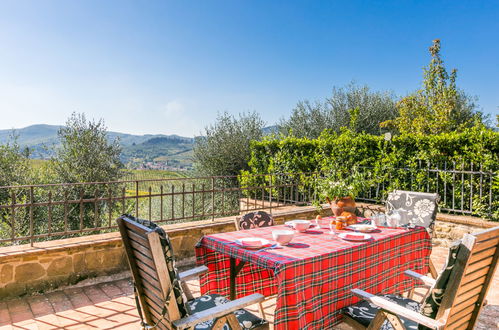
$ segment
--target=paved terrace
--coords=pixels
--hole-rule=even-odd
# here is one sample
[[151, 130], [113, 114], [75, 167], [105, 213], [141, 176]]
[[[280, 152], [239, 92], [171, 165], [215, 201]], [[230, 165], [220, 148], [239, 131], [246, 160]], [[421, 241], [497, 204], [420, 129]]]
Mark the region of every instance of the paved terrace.
[[[130, 278], [112, 279], [106, 282], [75, 286], [39, 295], [34, 295], [0, 302], [0, 329], [140, 329], [139, 320], [136, 308]], [[483, 310], [476, 329], [499, 329], [499, 272], [496, 272], [492, 285], [487, 296], [488, 304]], [[438, 268], [442, 266], [446, 257], [447, 249], [442, 247], [435, 247], [432, 254], [432, 258]], [[270, 300], [265, 306], [266, 317], [269, 321], [273, 321], [274, 301]], [[199, 295], [199, 281], [190, 281], [188, 284], [195, 295]], [[336, 328], [341, 330], [352, 329], [345, 324], [340, 324]], [[248, 308], [257, 314], [256, 305]]]

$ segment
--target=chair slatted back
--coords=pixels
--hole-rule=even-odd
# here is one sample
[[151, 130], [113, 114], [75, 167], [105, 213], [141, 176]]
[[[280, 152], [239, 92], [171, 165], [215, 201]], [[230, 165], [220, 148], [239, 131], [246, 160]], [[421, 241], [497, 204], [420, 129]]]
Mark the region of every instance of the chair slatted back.
[[[180, 319], [180, 315], [173, 291], [172, 282], [169, 275], [165, 258], [158, 233], [145, 226], [124, 217], [119, 217], [117, 221], [137, 292], [140, 305], [136, 308], [141, 308], [144, 321], [151, 325], [158, 323], [158, 329], [172, 329], [170, 321]], [[169, 292], [169, 299], [166, 317], [162, 320], [162, 312], [165, 305], [165, 298]]]
[[445, 329], [472, 329], [482, 307], [497, 266], [499, 255], [499, 227], [495, 227], [478, 233], [465, 235], [461, 243], [452, 275], [442, 300], [436, 319], [442, 319], [446, 321]]

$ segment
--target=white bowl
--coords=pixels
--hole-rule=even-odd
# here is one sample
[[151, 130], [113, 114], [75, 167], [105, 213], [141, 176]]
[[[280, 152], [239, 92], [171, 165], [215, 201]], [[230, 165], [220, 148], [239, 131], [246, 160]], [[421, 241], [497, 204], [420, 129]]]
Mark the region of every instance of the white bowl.
[[311, 222], [308, 220], [295, 220], [291, 222], [293, 228], [299, 232], [304, 232], [310, 228]]
[[290, 230], [273, 230], [272, 232], [272, 236], [275, 241], [281, 245], [287, 245], [292, 239], [294, 235], [294, 232]]

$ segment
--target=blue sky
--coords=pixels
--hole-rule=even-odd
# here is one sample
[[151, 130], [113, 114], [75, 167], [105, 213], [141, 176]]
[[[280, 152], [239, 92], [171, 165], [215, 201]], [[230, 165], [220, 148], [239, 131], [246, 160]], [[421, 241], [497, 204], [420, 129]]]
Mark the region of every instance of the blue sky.
[[0, 128], [17, 128], [37, 123], [63, 124], [72, 111], [85, 112], [89, 118], [103, 118], [110, 130], [141, 134], [152, 133], [196, 135], [222, 111], [237, 114], [244, 111], [258, 111], [269, 125], [289, 115], [297, 101], [322, 99], [328, 96], [334, 86], [342, 86], [353, 80], [377, 90], [390, 90], [399, 95], [404, 95], [420, 87], [423, 66], [429, 62], [428, 48], [435, 37], [442, 40], [442, 51], [447, 68], [458, 68], [458, 86], [477, 98], [484, 113], [499, 113], [499, 1], [182, 1], [47, 1], [0, 0]]

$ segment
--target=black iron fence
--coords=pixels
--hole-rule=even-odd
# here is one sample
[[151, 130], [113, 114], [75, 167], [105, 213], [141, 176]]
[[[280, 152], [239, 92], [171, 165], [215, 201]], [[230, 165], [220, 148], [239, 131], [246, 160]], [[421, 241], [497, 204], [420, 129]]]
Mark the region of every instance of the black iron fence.
[[[0, 246], [25, 243], [33, 243], [37, 241], [113, 231], [117, 228], [114, 221], [120, 214], [127, 213], [164, 224], [212, 219], [263, 209], [270, 211], [298, 205], [311, 205], [316, 199], [316, 183], [318, 178], [328, 175], [323, 173], [287, 173], [281, 174], [250, 175], [242, 177], [230, 176], [160, 179], [62, 184], [34, 185], [0, 187]], [[436, 192], [441, 195], [440, 210], [462, 214], [475, 214], [495, 219], [499, 211], [497, 176], [493, 171], [484, 171], [481, 167], [447, 164], [440, 167], [421, 163], [411, 167], [377, 169], [365, 167], [361, 170], [371, 174], [363, 192], [356, 199], [360, 201], [382, 203], [388, 191], [395, 189]]]
[[293, 205], [308, 205], [313, 198], [299, 187], [304, 186], [294, 179], [294, 175], [281, 174], [256, 175], [263, 184], [256, 186], [241, 186], [237, 176], [227, 176], [137, 180], [110, 182], [32, 185], [0, 187], [0, 245], [27, 243], [56, 238], [71, 237], [77, 235], [107, 232], [117, 229], [114, 221], [120, 214], [127, 213], [163, 224], [211, 219], [265, 209], [269, 211]]

